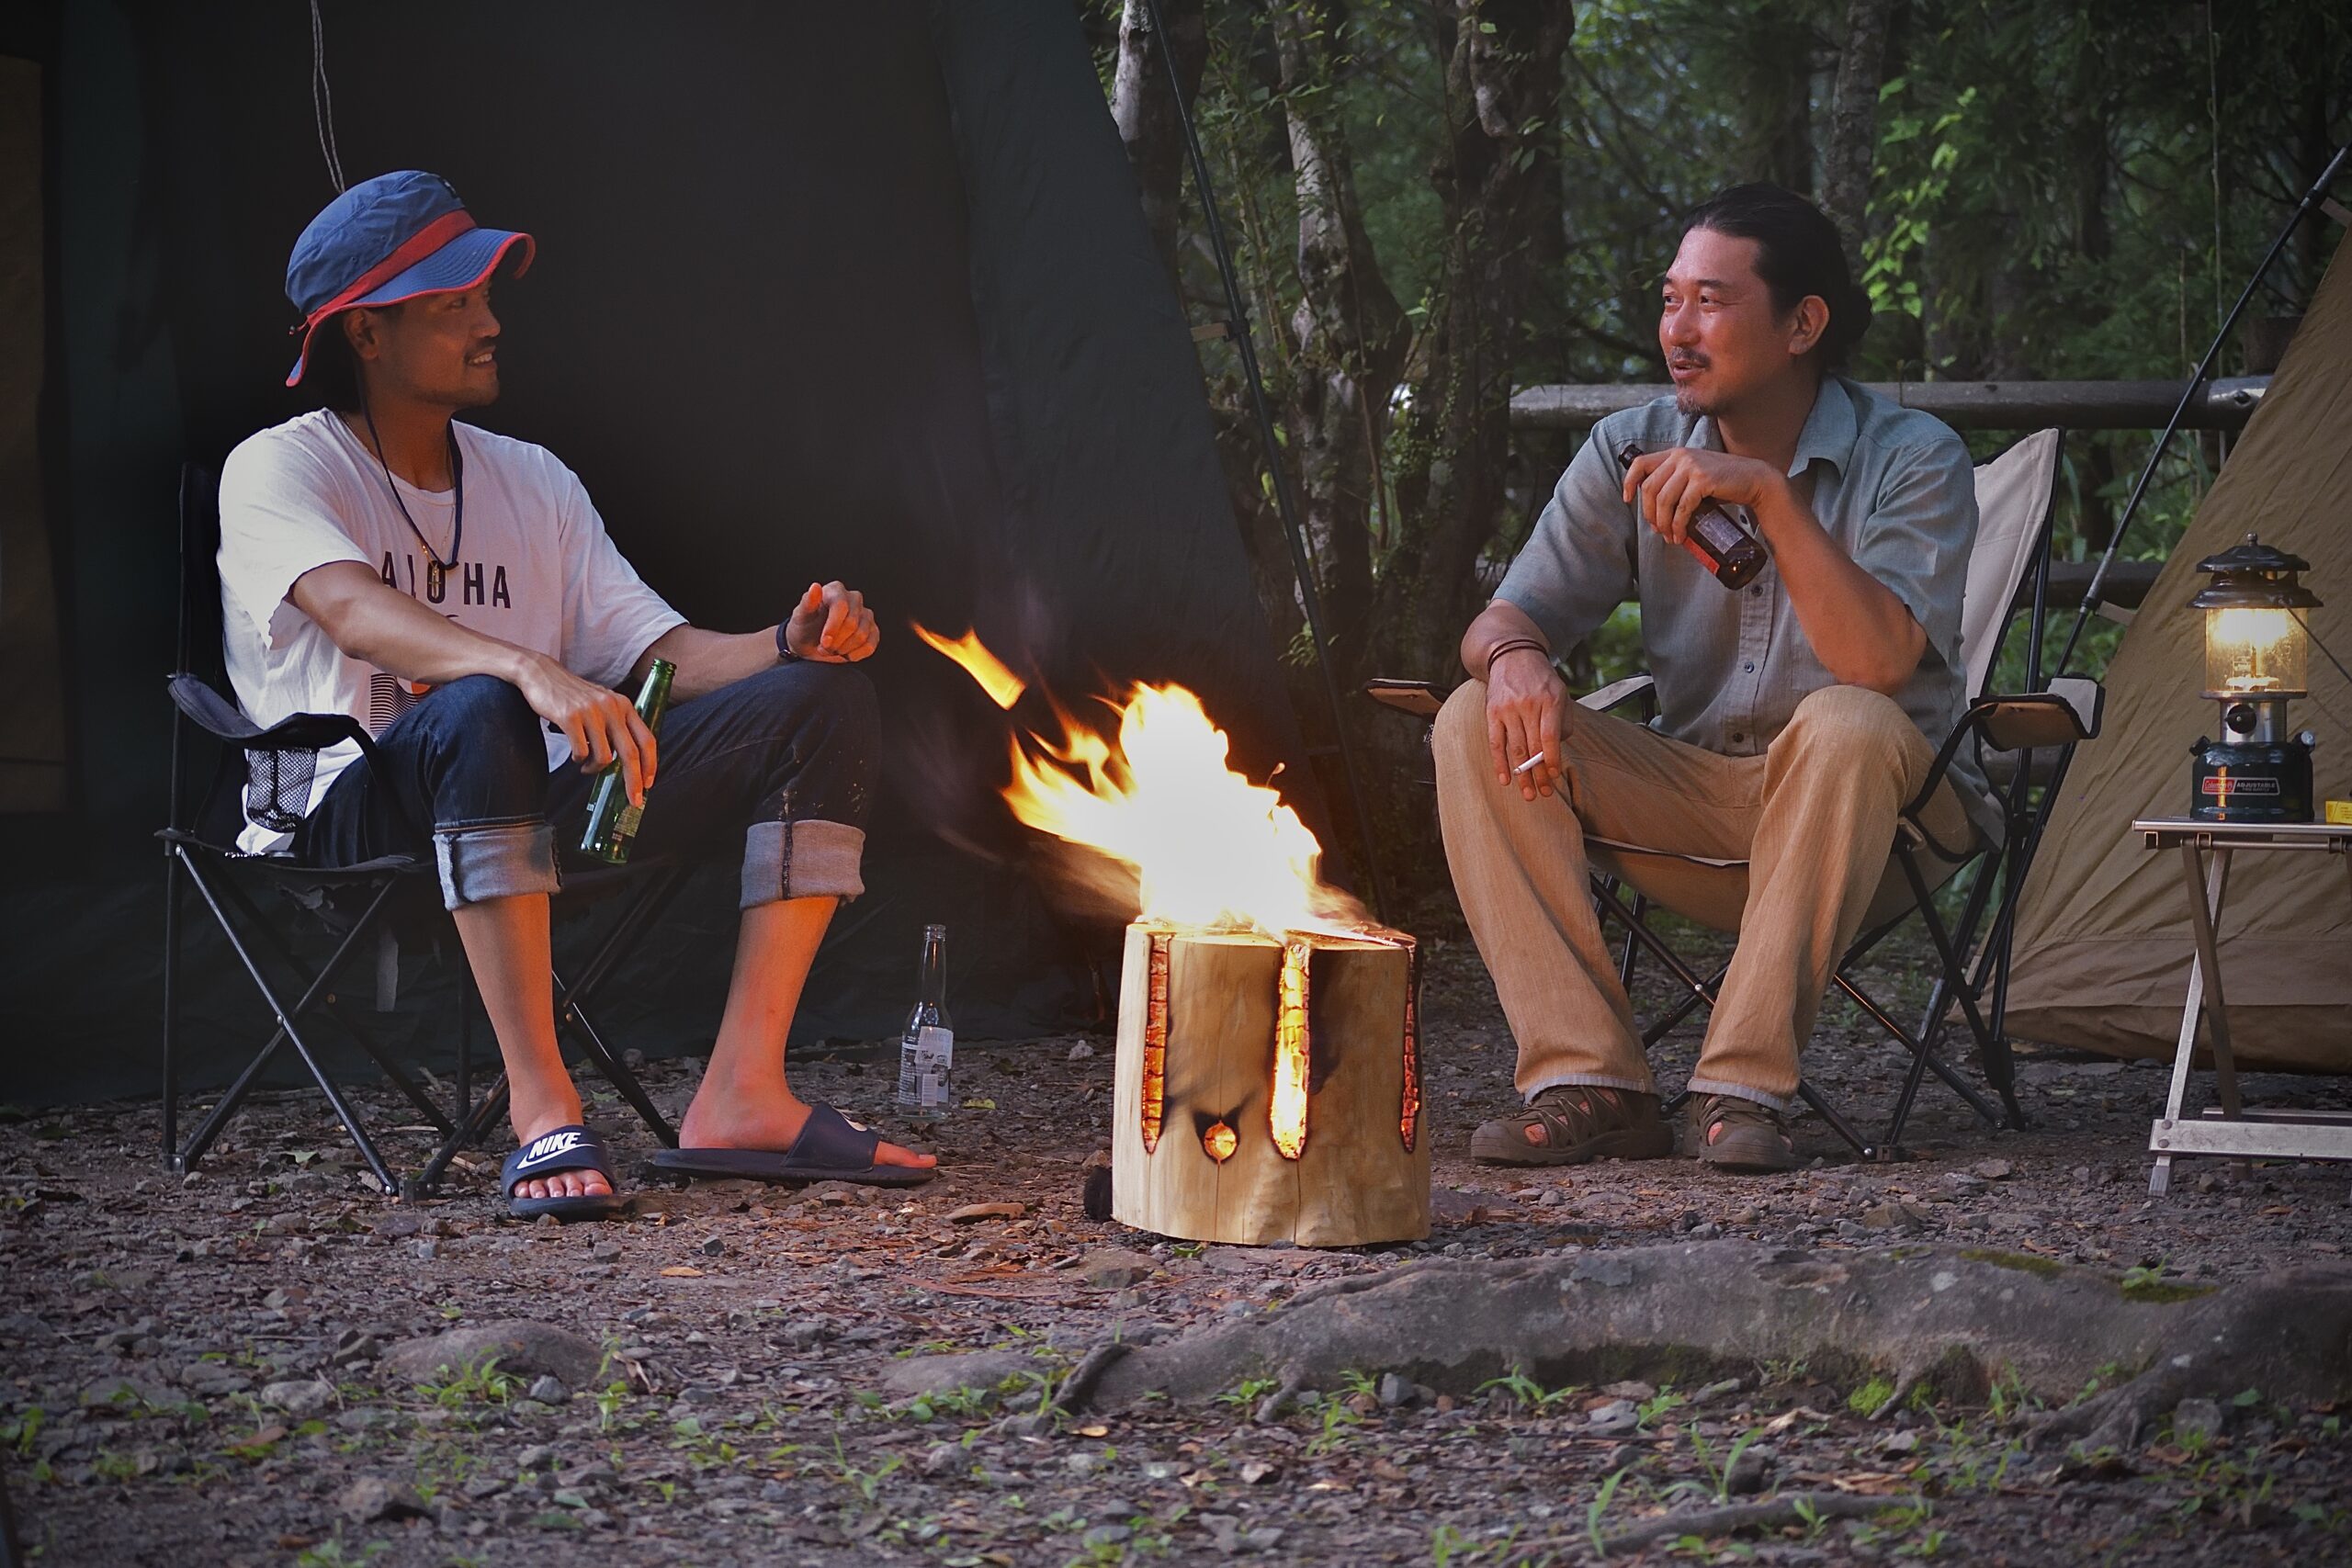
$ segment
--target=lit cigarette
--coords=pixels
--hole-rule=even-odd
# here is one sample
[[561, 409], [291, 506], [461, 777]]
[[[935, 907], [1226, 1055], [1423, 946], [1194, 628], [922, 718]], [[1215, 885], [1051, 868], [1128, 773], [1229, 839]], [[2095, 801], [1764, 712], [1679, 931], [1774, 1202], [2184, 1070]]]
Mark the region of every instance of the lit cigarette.
[[1540, 751], [1516, 766], [1512, 771], [1513, 776], [1522, 776], [1529, 773], [1544, 761], [1544, 753]]

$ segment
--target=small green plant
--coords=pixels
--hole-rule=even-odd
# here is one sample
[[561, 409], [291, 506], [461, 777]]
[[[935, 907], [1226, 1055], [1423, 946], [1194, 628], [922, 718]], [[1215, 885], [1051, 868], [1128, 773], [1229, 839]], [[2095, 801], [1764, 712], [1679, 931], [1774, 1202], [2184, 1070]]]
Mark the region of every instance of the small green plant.
[[869, 1508], [876, 1506], [885, 1481], [904, 1464], [903, 1456], [890, 1455], [871, 1468], [862, 1467], [849, 1460], [837, 1431], [834, 1436], [835, 1468], [839, 1480], [854, 1493], [862, 1505]]
[[1763, 1433], [1760, 1427], [1751, 1427], [1738, 1437], [1724, 1457], [1720, 1467], [1713, 1462], [1711, 1446], [1703, 1437], [1694, 1432], [1691, 1437], [1693, 1454], [1708, 1479], [1713, 1495], [1718, 1499], [1727, 1497], [1729, 1478], [1739, 1459], [1751, 1445], [1761, 1438]]
[[496, 1355], [485, 1355], [458, 1371], [446, 1382], [420, 1384], [420, 1392], [434, 1403], [447, 1408], [459, 1408], [475, 1404], [506, 1404], [520, 1394], [524, 1387], [523, 1381], [498, 1369]]
[[1687, 1402], [1684, 1396], [1669, 1389], [1661, 1389], [1650, 1398], [1640, 1403], [1636, 1408], [1638, 1428], [1645, 1429], [1658, 1419]]
[[1867, 1418], [1874, 1417], [1893, 1402], [1896, 1392], [1894, 1383], [1882, 1377], [1874, 1377], [1850, 1393], [1846, 1402], [1849, 1409]]
[[38, 1404], [30, 1404], [24, 1407], [13, 1419], [0, 1427], [0, 1441], [13, 1446], [19, 1457], [29, 1457], [36, 1439], [47, 1420], [45, 1408]]
[[339, 1528], [336, 1536], [302, 1551], [296, 1559], [297, 1568], [352, 1568], [374, 1560], [390, 1550], [390, 1543], [379, 1540], [368, 1542], [355, 1550], [344, 1543]]
[[1216, 1396], [1218, 1402], [1236, 1406], [1251, 1406], [1280, 1388], [1279, 1381], [1269, 1377], [1251, 1377], [1241, 1380], [1234, 1388]]
[[1440, 1523], [1433, 1530], [1429, 1542], [1430, 1561], [1434, 1568], [1448, 1568], [1458, 1557], [1466, 1562], [1473, 1560], [1480, 1553], [1468, 1537], [1450, 1524]]
[[1621, 1469], [1611, 1473], [1603, 1482], [1588, 1507], [1586, 1524], [1588, 1537], [1596, 1555], [1606, 1556], [1600, 1524], [1628, 1472]]
[[1311, 1457], [1318, 1457], [1340, 1446], [1363, 1422], [1363, 1417], [1336, 1395], [1324, 1395], [1319, 1398], [1317, 1408], [1320, 1425], [1318, 1433], [1309, 1442], [1306, 1452]]

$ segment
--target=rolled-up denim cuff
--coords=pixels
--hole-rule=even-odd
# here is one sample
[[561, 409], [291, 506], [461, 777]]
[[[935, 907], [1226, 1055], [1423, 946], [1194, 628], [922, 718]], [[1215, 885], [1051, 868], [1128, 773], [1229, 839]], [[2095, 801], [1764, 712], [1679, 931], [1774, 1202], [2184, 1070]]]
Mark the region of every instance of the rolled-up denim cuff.
[[801, 820], [793, 822], [760, 821], [747, 828], [742, 874], [741, 908], [748, 909], [763, 904], [803, 897], [831, 896], [847, 901], [865, 892], [861, 870], [865, 834], [861, 829], [825, 820]]
[[1694, 1095], [1722, 1095], [1751, 1101], [1785, 1115], [1791, 1112], [1790, 1100], [1754, 1087], [1724, 1080], [1693, 1076], [1686, 1083], [1686, 1090]]
[[554, 894], [561, 884], [554, 850], [554, 827], [544, 820], [521, 823], [435, 829], [434, 838], [438, 872], [446, 907], [451, 910], [493, 898], [533, 894]]

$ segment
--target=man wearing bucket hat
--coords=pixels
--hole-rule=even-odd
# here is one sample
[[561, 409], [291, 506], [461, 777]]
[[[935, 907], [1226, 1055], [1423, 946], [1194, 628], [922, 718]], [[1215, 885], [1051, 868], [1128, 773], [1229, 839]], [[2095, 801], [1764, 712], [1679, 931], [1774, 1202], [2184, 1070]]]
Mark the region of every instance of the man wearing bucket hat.
[[[287, 384], [315, 387], [326, 406], [246, 439], [223, 465], [220, 497], [225, 655], [240, 705], [263, 726], [300, 711], [348, 712], [375, 735], [379, 764], [356, 768], [349, 743], [321, 752], [300, 821], [250, 811], [241, 847], [331, 866], [429, 850], [504, 1058], [518, 1145], [501, 1179], [514, 1213], [601, 1218], [619, 1210], [608, 1154], [590, 1129], [559, 1050], [551, 998], [548, 896], [560, 886], [557, 844], [576, 840], [594, 775], [616, 762], [641, 818], [639, 853], [697, 853], [741, 842], [743, 909], [733, 980], [708, 1070], [662, 1165], [690, 1174], [906, 1184], [928, 1179], [932, 1163], [792, 1094], [784, 1073], [785, 1037], [818, 944], [838, 901], [856, 896], [878, 723], [873, 691], [855, 665], [877, 647], [878, 631], [860, 595], [839, 582], [810, 582], [775, 626], [737, 636], [695, 628], [644, 583], [614, 546], [578, 478], [546, 450], [457, 420], [499, 394], [495, 280], [525, 272], [536, 250], [530, 235], [477, 226], [445, 179], [409, 170], [362, 182], [328, 205], [297, 240], [286, 275], [302, 345]], [[657, 657], [676, 667], [659, 746], [618, 686], [635, 685]]]

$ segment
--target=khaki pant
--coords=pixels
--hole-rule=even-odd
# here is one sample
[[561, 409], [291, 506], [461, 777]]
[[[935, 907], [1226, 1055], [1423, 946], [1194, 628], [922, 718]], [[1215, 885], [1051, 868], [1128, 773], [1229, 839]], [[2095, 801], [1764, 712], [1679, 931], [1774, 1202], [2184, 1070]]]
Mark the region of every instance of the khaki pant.
[[[1588, 875], [1598, 866], [1686, 917], [1741, 934], [1689, 1088], [1786, 1108], [1799, 1083], [1799, 1058], [1838, 960], [1866, 920], [1889, 919], [1910, 905], [1909, 886], [1891, 857], [1899, 812], [1925, 781], [1934, 751], [1894, 700], [1863, 688], [1836, 685], [1809, 694], [1763, 756], [1728, 757], [1669, 739], [1641, 726], [1570, 704], [1562, 739], [1567, 793], [1524, 801], [1518, 779], [1500, 784], [1487, 739], [1485, 683], [1472, 680], [1453, 693], [1436, 721], [1433, 742], [1443, 840], [1457, 894], [1518, 1045], [1517, 1089], [1527, 1097], [1556, 1085], [1590, 1084], [1656, 1093], [1629, 1004], [1593, 906]], [[1947, 782], [1923, 815], [1939, 841], [1963, 845], [1976, 839], [1960, 798]], [[1923, 851], [1920, 865], [1933, 886], [1958, 868]], [[1674, 854], [1747, 863], [1727, 867], [1694, 865]]]

